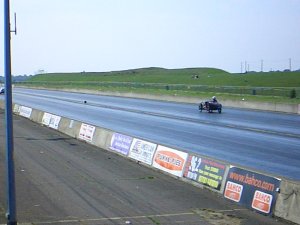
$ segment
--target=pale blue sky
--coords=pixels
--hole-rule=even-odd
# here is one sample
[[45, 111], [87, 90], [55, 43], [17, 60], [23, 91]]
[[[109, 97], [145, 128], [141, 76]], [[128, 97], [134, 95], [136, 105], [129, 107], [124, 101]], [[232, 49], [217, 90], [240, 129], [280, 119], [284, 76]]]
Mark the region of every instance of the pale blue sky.
[[[41, 68], [47, 72], [107, 71], [147, 67], [181, 68], [192, 67], [213, 67], [223, 69], [230, 72], [241, 72], [241, 62], [249, 61], [249, 69], [259, 71], [262, 58], [264, 62], [264, 71], [289, 69], [289, 58], [292, 58], [292, 69], [300, 69], [300, 0], [25, 0], [11, 0], [11, 17], [13, 17], [13, 12], [17, 12], [18, 36], [12, 36], [12, 71], [14, 75], [33, 74]], [[1, 3], [1, 22], [0, 26], [1, 34], [0, 74], [3, 74], [3, 3]]]

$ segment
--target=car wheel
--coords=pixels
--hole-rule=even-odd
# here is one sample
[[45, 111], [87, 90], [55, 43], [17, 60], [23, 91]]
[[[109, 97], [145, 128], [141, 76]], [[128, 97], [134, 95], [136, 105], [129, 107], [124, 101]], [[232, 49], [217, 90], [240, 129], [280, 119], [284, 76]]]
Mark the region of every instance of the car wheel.
[[201, 102], [199, 106], [199, 111], [202, 112], [203, 108], [203, 104]]

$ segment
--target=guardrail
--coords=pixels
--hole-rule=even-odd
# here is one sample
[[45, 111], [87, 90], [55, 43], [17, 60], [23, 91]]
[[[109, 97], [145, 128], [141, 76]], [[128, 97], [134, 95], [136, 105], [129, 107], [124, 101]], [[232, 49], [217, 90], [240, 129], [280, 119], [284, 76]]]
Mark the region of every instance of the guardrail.
[[[171, 148], [161, 143], [156, 143], [135, 137], [85, 123], [27, 107], [22, 105], [14, 104], [13, 110], [15, 114], [22, 116], [42, 125], [51, 128], [68, 135], [119, 155], [139, 162], [144, 165], [162, 172], [182, 180], [196, 186], [208, 188], [229, 200], [245, 206], [260, 213], [270, 216], [276, 216], [292, 222], [300, 224], [300, 183], [293, 181], [239, 166], [232, 163], [218, 160], [190, 152], [186, 150]], [[4, 105], [0, 103], [0, 108]]]

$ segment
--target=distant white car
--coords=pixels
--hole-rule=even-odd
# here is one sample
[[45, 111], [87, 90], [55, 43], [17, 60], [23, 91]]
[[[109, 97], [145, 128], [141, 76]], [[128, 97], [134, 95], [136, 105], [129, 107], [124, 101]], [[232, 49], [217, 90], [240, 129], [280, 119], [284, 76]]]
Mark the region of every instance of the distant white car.
[[5, 89], [2, 87], [0, 87], [0, 94], [4, 94], [5, 93]]

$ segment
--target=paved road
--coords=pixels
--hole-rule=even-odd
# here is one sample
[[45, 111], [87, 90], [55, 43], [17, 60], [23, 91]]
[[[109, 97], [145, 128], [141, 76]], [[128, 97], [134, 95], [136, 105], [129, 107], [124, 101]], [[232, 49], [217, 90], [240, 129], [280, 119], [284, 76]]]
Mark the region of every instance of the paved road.
[[[107, 128], [167, 145], [172, 147], [194, 152], [233, 163], [293, 179], [300, 180], [300, 116], [287, 114], [225, 108], [222, 114], [215, 113], [211, 114], [198, 112], [196, 105], [165, 102], [84, 94], [42, 90], [14, 89], [14, 101], [18, 103], [95, 125]], [[87, 104], [82, 103], [87, 100]]]
[[[164, 224], [198, 224], [209, 225], [226, 224], [230, 225], [245, 224], [284, 224], [284, 223], [243, 208], [207, 190], [198, 188], [114, 154], [79, 141], [49, 129], [33, 123], [25, 118], [15, 117], [14, 122], [16, 181], [17, 185], [17, 198], [18, 222], [39, 225], [51, 224], [56, 225], [92, 225], [115, 224], [147, 224], [151, 225]], [[5, 224], [3, 209], [5, 200], [4, 183], [4, 172], [0, 176], [0, 198], [1, 212], [0, 223]], [[4, 164], [4, 129], [0, 129], [0, 170], [5, 171]], [[0, 110], [0, 127], [4, 128], [4, 113]]]

